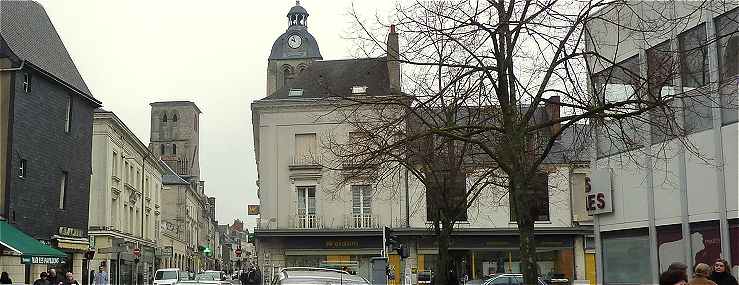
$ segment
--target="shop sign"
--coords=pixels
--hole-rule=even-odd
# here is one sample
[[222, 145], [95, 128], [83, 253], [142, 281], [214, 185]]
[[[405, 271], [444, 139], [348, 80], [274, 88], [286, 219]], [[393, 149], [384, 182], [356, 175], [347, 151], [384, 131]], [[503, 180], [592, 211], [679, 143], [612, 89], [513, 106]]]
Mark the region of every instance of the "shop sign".
[[83, 237], [83, 233], [81, 229], [68, 227], [58, 227], [58, 232], [60, 236], [72, 237], [76, 237], [80, 238]]
[[165, 256], [169, 257], [173, 256], [173, 247], [171, 246], [166, 246], [163, 248], [162, 255]]
[[66, 259], [61, 257], [49, 257], [29, 256], [22, 256], [21, 259], [21, 264], [58, 264], [63, 263], [67, 260]]
[[260, 206], [258, 205], [248, 205], [248, 215], [259, 215], [260, 213]]
[[382, 249], [382, 236], [361, 236], [359, 237], [346, 237], [342, 238], [330, 237], [302, 237], [290, 240], [286, 245], [289, 249]]
[[608, 168], [599, 168], [601, 169], [596, 169], [591, 172], [592, 179], [587, 177], [585, 179], [586, 209], [589, 215], [594, 215], [608, 213], [613, 213], [612, 192], [612, 179], [611, 170]]

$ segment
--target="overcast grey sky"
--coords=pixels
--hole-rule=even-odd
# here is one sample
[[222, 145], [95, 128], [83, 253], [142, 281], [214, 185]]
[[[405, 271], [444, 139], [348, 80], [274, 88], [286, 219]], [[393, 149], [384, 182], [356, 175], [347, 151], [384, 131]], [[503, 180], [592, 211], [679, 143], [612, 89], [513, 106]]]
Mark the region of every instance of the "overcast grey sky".
[[[256, 167], [254, 158], [250, 103], [265, 96], [267, 60], [273, 41], [287, 29], [286, 13], [296, 2], [288, 0], [257, 1], [247, 0], [104, 0], [38, 0], [45, 8], [84, 79], [96, 98], [102, 101], [105, 108], [116, 113], [146, 145], [149, 141], [150, 119], [150, 103], [155, 101], [184, 100], [194, 101], [202, 111], [200, 141], [201, 176], [206, 182], [206, 194], [217, 197], [217, 218], [221, 224], [230, 223], [236, 218], [245, 219], [249, 227], [254, 226], [254, 218], [247, 219], [246, 210], [248, 204], [257, 204], [256, 189]], [[308, 28], [317, 40], [324, 59], [350, 58], [354, 43], [343, 38], [350, 29], [352, 20], [347, 14], [352, 4], [351, 0], [304, 0], [300, 3], [309, 11]], [[354, 5], [368, 17], [372, 17], [377, 13], [384, 16], [393, 5], [392, 0], [356, 0]]]

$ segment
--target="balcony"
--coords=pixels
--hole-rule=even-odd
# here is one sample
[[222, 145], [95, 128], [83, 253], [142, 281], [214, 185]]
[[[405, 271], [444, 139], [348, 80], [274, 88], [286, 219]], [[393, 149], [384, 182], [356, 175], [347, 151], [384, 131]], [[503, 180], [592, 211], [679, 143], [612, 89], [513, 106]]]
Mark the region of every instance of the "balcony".
[[289, 167], [290, 170], [309, 170], [320, 169], [322, 168], [320, 159], [317, 155], [309, 154], [303, 155], [296, 155], [293, 157]]
[[300, 214], [291, 216], [290, 221], [290, 227], [297, 229], [318, 229], [323, 228], [320, 217], [315, 214]]
[[378, 217], [373, 215], [352, 214], [345, 216], [345, 227], [351, 229], [376, 229], [380, 228], [378, 221]]

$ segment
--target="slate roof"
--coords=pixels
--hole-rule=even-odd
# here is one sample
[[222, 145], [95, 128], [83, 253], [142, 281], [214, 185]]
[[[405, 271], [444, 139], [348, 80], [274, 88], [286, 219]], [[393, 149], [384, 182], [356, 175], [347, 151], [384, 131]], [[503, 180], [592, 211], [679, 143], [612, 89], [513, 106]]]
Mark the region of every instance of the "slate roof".
[[[270, 60], [281, 59], [322, 59], [319, 47], [315, 38], [307, 30], [305, 26], [296, 25], [291, 27], [284, 33], [278, 37], [273, 44], [269, 58]], [[303, 41], [298, 49], [293, 49], [288, 46], [288, 38], [295, 34], [302, 36]]]
[[588, 163], [590, 160], [590, 151], [593, 146], [592, 133], [592, 127], [585, 124], [574, 124], [563, 131], [558, 141], [553, 146], [549, 154], [545, 159], [543, 163], [547, 164]]
[[[390, 94], [387, 61], [385, 57], [373, 58], [338, 60], [316, 61], [307, 66], [306, 70], [302, 72], [299, 76], [287, 85], [262, 100], [279, 99], [322, 98], [345, 96], [351, 95], [351, 88], [355, 86], [367, 86], [366, 93], [367, 96], [384, 96]], [[303, 90], [303, 95], [299, 97], [293, 97], [289, 96], [289, 91], [294, 88], [298, 88]]]
[[13, 55], [17, 56], [19, 60], [23, 60], [39, 68], [75, 89], [97, 104], [101, 103], [95, 99], [85, 83], [45, 10], [39, 3], [33, 1], [1, 0], [0, 5], [0, 35]]

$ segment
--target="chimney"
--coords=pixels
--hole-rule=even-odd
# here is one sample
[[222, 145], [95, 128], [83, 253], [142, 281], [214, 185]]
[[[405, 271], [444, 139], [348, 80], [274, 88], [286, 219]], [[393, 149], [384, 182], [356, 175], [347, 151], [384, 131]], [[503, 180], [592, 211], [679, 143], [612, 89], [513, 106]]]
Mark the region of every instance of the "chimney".
[[[550, 120], [558, 120], [560, 117], [560, 96], [551, 96], [546, 102], [546, 111], [548, 115]], [[561, 123], [556, 123], [550, 127], [553, 135], [560, 131], [561, 127]]]
[[398, 35], [395, 30], [395, 25], [391, 25], [387, 40], [387, 63], [388, 73], [390, 88], [390, 93], [393, 95], [399, 95], [401, 92], [401, 87], [400, 83], [401, 79], [400, 71], [399, 52], [399, 48]]

